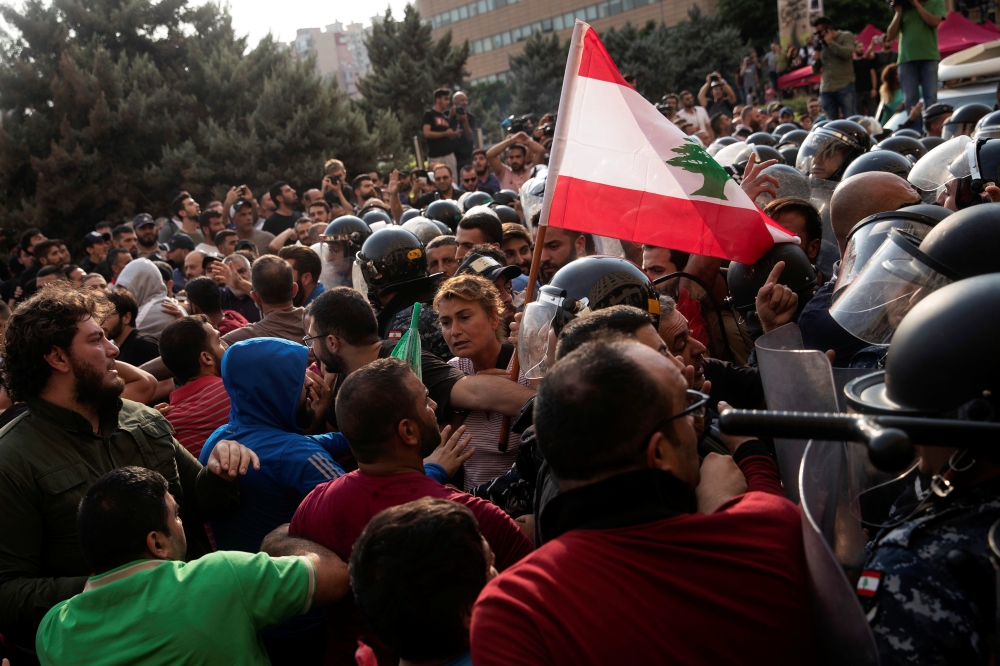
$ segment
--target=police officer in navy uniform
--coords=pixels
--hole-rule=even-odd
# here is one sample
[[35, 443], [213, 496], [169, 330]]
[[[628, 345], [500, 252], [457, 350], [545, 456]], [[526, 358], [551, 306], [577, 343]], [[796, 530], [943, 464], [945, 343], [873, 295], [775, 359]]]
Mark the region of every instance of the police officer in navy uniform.
[[[1000, 441], [980, 441], [956, 434], [952, 446], [917, 446], [918, 469], [906, 477], [908, 487], [885, 515], [872, 522], [870, 502], [861, 501], [863, 513], [868, 505], [868, 524], [881, 523], [881, 528], [869, 529], [873, 539], [866, 545], [866, 565], [856, 588], [877, 642], [882, 664], [984, 664], [990, 662], [995, 629], [996, 587], [987, 536], [990, 528], [1000, 517]], [[962, 421], [999, 421], [1000, 359], [996, 349], [1000, 327], [1000, 272], [957, 281], [927, 296], [904, 317], [893, 338], [883, 371], [854, 380], [846, 389], [850, 407], [861, 413], [905, 415]]]
[[423, 245], [414, 234], [399, 226], [381, 228], [368, 238], [357, 255], [355, 263], [354, 288], [367, 295], [376, 312], [380, 337], [385, 340], [399, 340], [410, 325], [414, 303], [422, 303], [418, 326], [422, 348], [447, 361], [453, 357], [443, 338], [437, 318], [431, 306], [442, 272], [428, 276], [426, 254]]

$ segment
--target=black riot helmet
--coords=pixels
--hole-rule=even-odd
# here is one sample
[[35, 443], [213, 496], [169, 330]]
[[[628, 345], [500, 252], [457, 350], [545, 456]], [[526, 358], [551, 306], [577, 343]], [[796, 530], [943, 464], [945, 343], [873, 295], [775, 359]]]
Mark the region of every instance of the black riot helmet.
[[996, 305], [1000, 290], [1000, 273], [966, 279], [944, 287], [920, 301], [902, 318], [886, 357], [885, 371], [857, 379], [848, 384], [845, 391], [850, 407], [861, 413], [907, 415], [974, 421], [997, 421], [1000, 404], [1000, 356], [995, 351], [1000, 321], [1000, 308]]
[[900, 212], [908, 212], [917, 213], [931, 218], [939, 222], [952, 214], [951, 210], [941, 206], [922, 203], [904, 207], [899, 209]]
[[924, 147], [927, 152], [932, 150], [946, 141], [946, 140], [941, 137], [933, 136], [926, 136], [928, 137], [923, 137], [919, 140]]
[[406, 284], [427, 276], [427, 262], [423, 244], [412, 232], [396, 226], [379, 229], [367, 239], [356, 257], [355, 266], [354, 289], [370, 295], [370, 300], [375, 301], [381, 294], [393, 291]]
[[414, 234], [420, 241], [425, 246], [432, 240], [442, 234], [440, 228], [432, 221], [420, 216], [408, 220], [400, 227]]
[[868, 151], [871, 146], [871, 139], [865, 128], [857, 123], [846, 120], [833, 120], [818, 128], [814, 127], [810, 134], [800, 147], [796, 167], [807, 176], [833, 181], [841, 181], [844, 172], [856, 158]]
[[933, 226], [922, 240], [895, 228], [846, 289], [835, 294], [830, 314], [843, 328], [856, 337], [872, 344], [889, 344], [901, 320], [921, 300], [946, 285], [983, 274], [1000, 273], [1000, 227], [1000, 204], [990, 203], [966, 208], [950, 215]]
[[797, 147], [801, 145], [809, 135], [808, 131], [801, 129], [794, 129], [784, 134], [781, 139], [777, 147], [781, 149], [782, 146], [793, 145]]
[[810, 133], [814, 132], [821, 128], [830, 122], [829, 120], [825, 119], [814, 121], [811, 129]]
[[[917, 239], [923, 239], [927, 234], [939, 221], [938, 217], [907, 210], [879, 212], [860, 221], [848, 233], [846, 244], [835, 289], [835, 295], [848, 287], [857, 275], [886, 240], [893, 229], [903, 230]], [[921, 204], [912, 208], [924, 206], [932, 207]]]
[[349, 259], [353, 257], [361, 248], [364, 243], [372, 234], [370, 227], [361, 219], [352, 215], [345, 215], [337, 218], [328, 224], [320, 238], [321, 243], [344, 243], [343, 255]]
[[402, 225], [411, 219], [418, 217], [421, 217], [421, 211], [418, 209], [412, 208], [404, 211], [400, 218], [399, 224]]
[[650, 279], [634, 264], [620, 257], [598, 255], [579, 258], [562, 267], [549, 282], [540, 289], [538, 297], [525, 308], [519, 334], [519, 356], [527, 378], [540, 378], [544, 373], [548, 358], [554, 358], [554, 350], [550, 344], [563, 328], [569, 322], [590, 312], [618, 305], [633, 306], [649, 313], [656, 327], [659, 322], [659, 296]]
[[1000, 138], [1000, 111], [995, 111], [982, 117], [978, 122], [972, 136], [974, 140], [981, 138]]
[[749, 161], [749, 155], [751, 151], [756, 155], [756, 163], [758, 164], [770, 160], [777, 160], [778, 164], [785, 164], [783, 155], [773, 147], [761, 144], [746, 144], [749, 149], [745, 155], [730, 168], [735, 169], [735, 174], [741, 178]]
[[781, 123], [773, 130], [772, 135], [779, 143], [785, 135], [790, 132], [801, 129], [795, 123]]
[[395, 224], [391, 216], [387, 213], [378, 209], [373, 209], [363, 214], [362, 219], [369, 227], [378, 222], [382, 222], [388, 226], [391, 226]]
[[452, 235], [453, 233], [451, 229], [444, 223], [438, 220], [430, 220], [440, 231], [440, 235]]
[[885, 139], [873, 147], [872, 151], [891, 151], [899, 154], [909, 159], [910, 163], [914, 163], [927, 153], [927, 148], [923, 145], [919, 139], [907, 136], [903, 136], [896, 134]]
[[797, 145], [791, 144], [784, 144], [779, 146], [777, 150], [781, 154], [785, 165], [795, 165], [797, 161], [799, 149]]
[[497, 205], [492, 208], [499, 218], [501, 223], [506, 223], [510, 222], [520, 224], [521, 220], [515, 209], [508, 206], [502, 205]]
[[444, 199], [434, 201], [429, 205], [423, 215], [432, 220], [437, 220], [447, 225], [453, 234], [456, 231], [463, 214], [457, 203], [452, 200], [445, 200]]
[[477, 191], [468, 194], [468, 196], [464, 198], [463, 205], [463, 212], [467, 212], [471, 208], [478, 205], [489, 205], [493, 203], [493, 200], [489, 193]]
[[917, 139], [921, 137], [920, 133], [913, 129], [909, 128], [904, 128], [894, 131], [891, 136], [906, 137]]
[[519, 201], [520, 198], [517, 192], [507, 189], [502, 189], [492, 196], [494, 204], [510, 206], [515, 201]]
[[978, 103], [971, 103], [958, 107], [943, 125], [941, 137], [947, 140], [958, 135], [972, 135], [979, 120], [992, 112], [992, 108], [984, 104]]
[[716, 139], [713, 143], [709, 145], [706, 151], [710, 155], [714, 155], [727, 146], [741, 142], [735, 136], [727, 136]]
[[728, 282], [730, 297], [733, 306], [745, 320], [752, 337], [756, 337], [763, 333], [756, 311], [755, 301], [758, 292], [764, 285], [773, 267], [780, 261], [784, 261], [785, 265], [777, 283], [788, 287], [798, 295], [798, 303], [795, 321], [818, 288], [818, 280], [816, 272], [803, 250], [791, 243], [777, 243], [755, 263], [751, 265], [734, 262], [730, 264], [728, 271]]
[[754, 132], [744, 141], [748, 144], [762, 145], [774, 147], [777, 143], [774, 137], [770, 134], [766, 132]]
[[902, 155], [896, 152], [888, 150], [874, 150], [855, 159], [844, 172], [843, 179], [862, 173], [883, 171], [896, 174], [905, 180], [912, 167], [912, 162]]

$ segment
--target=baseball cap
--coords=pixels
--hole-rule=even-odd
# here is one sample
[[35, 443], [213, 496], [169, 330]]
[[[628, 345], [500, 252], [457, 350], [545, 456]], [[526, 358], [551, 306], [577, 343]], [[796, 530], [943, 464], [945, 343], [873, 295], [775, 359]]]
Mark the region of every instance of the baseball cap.
[[943, 103], [935, 103], [924, 109], [921, 114], [923, 120], [929, 120], [940, 115], [951, 114], [954, 109], [951, 105]]
[[83, 247], [86, 248], [92, 247], [94, 244], [103, 242], [106, 243], [111, 240], [110, 234], [101, 234], [95, 231], [87, 233], [83, 238]]
[[248, 205], [252, 206], [251, 201], [246, 199], [238, 199], [230, 208], [230, 219], [232, 219], [241, 208]]
[[464, 259], [457, 270], [455, 275], [468, 274], [475, 274], [494, 282], [502, 277], [513, 279], [522, 274], [519, 266], [504, 266], [491, 257], [477, 253], [470, 253]]
[[150, 214], [142, 213], [135, 216], [133, 220], [133, 228], [137, 229], [148, 224], [155, 225], [155, 220]]
[[176, 234], [171, 237], [167, 243], [169, 250], [172, 251], [179, 249], [195, 250], [195, 245], [193, 241], [190, 237], [184, 234]]
[[779, 112], [779, 116], [782, 115], [789, 114], [787, 115], [792, 115], [794, 118], [794, 111], [793, 107], [785, 106], [781, 108]]

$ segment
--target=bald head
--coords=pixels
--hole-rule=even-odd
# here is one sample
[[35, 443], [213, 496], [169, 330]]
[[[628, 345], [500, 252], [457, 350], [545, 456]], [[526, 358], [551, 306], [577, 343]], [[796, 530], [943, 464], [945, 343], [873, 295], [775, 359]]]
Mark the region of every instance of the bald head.
[[848, 234], [856, 223], [876, 213], [896, 210], [907, 205], [918, 204], [922, 202], [920, 195], [908, 182], [899, 176], [888, 172], [865, 172], [843, 180], [837, 186], [831, 198], [830, 208], [831, 222], [842, 255], [846, 247]]

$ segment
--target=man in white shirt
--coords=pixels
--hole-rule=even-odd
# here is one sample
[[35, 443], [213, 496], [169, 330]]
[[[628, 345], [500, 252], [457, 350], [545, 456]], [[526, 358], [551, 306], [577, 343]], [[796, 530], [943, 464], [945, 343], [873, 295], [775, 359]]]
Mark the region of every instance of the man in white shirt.
[[689, 90], [685, 90], [680, 93], [681, 108], [677, 110], [677, 115], [698, 128], [696, 133], [704, 145], [708, 145], [714, 140], [714, 136], [711, 126], [708, 114], [704, 107], [695, 105], [695, 99], [693, 94]]

